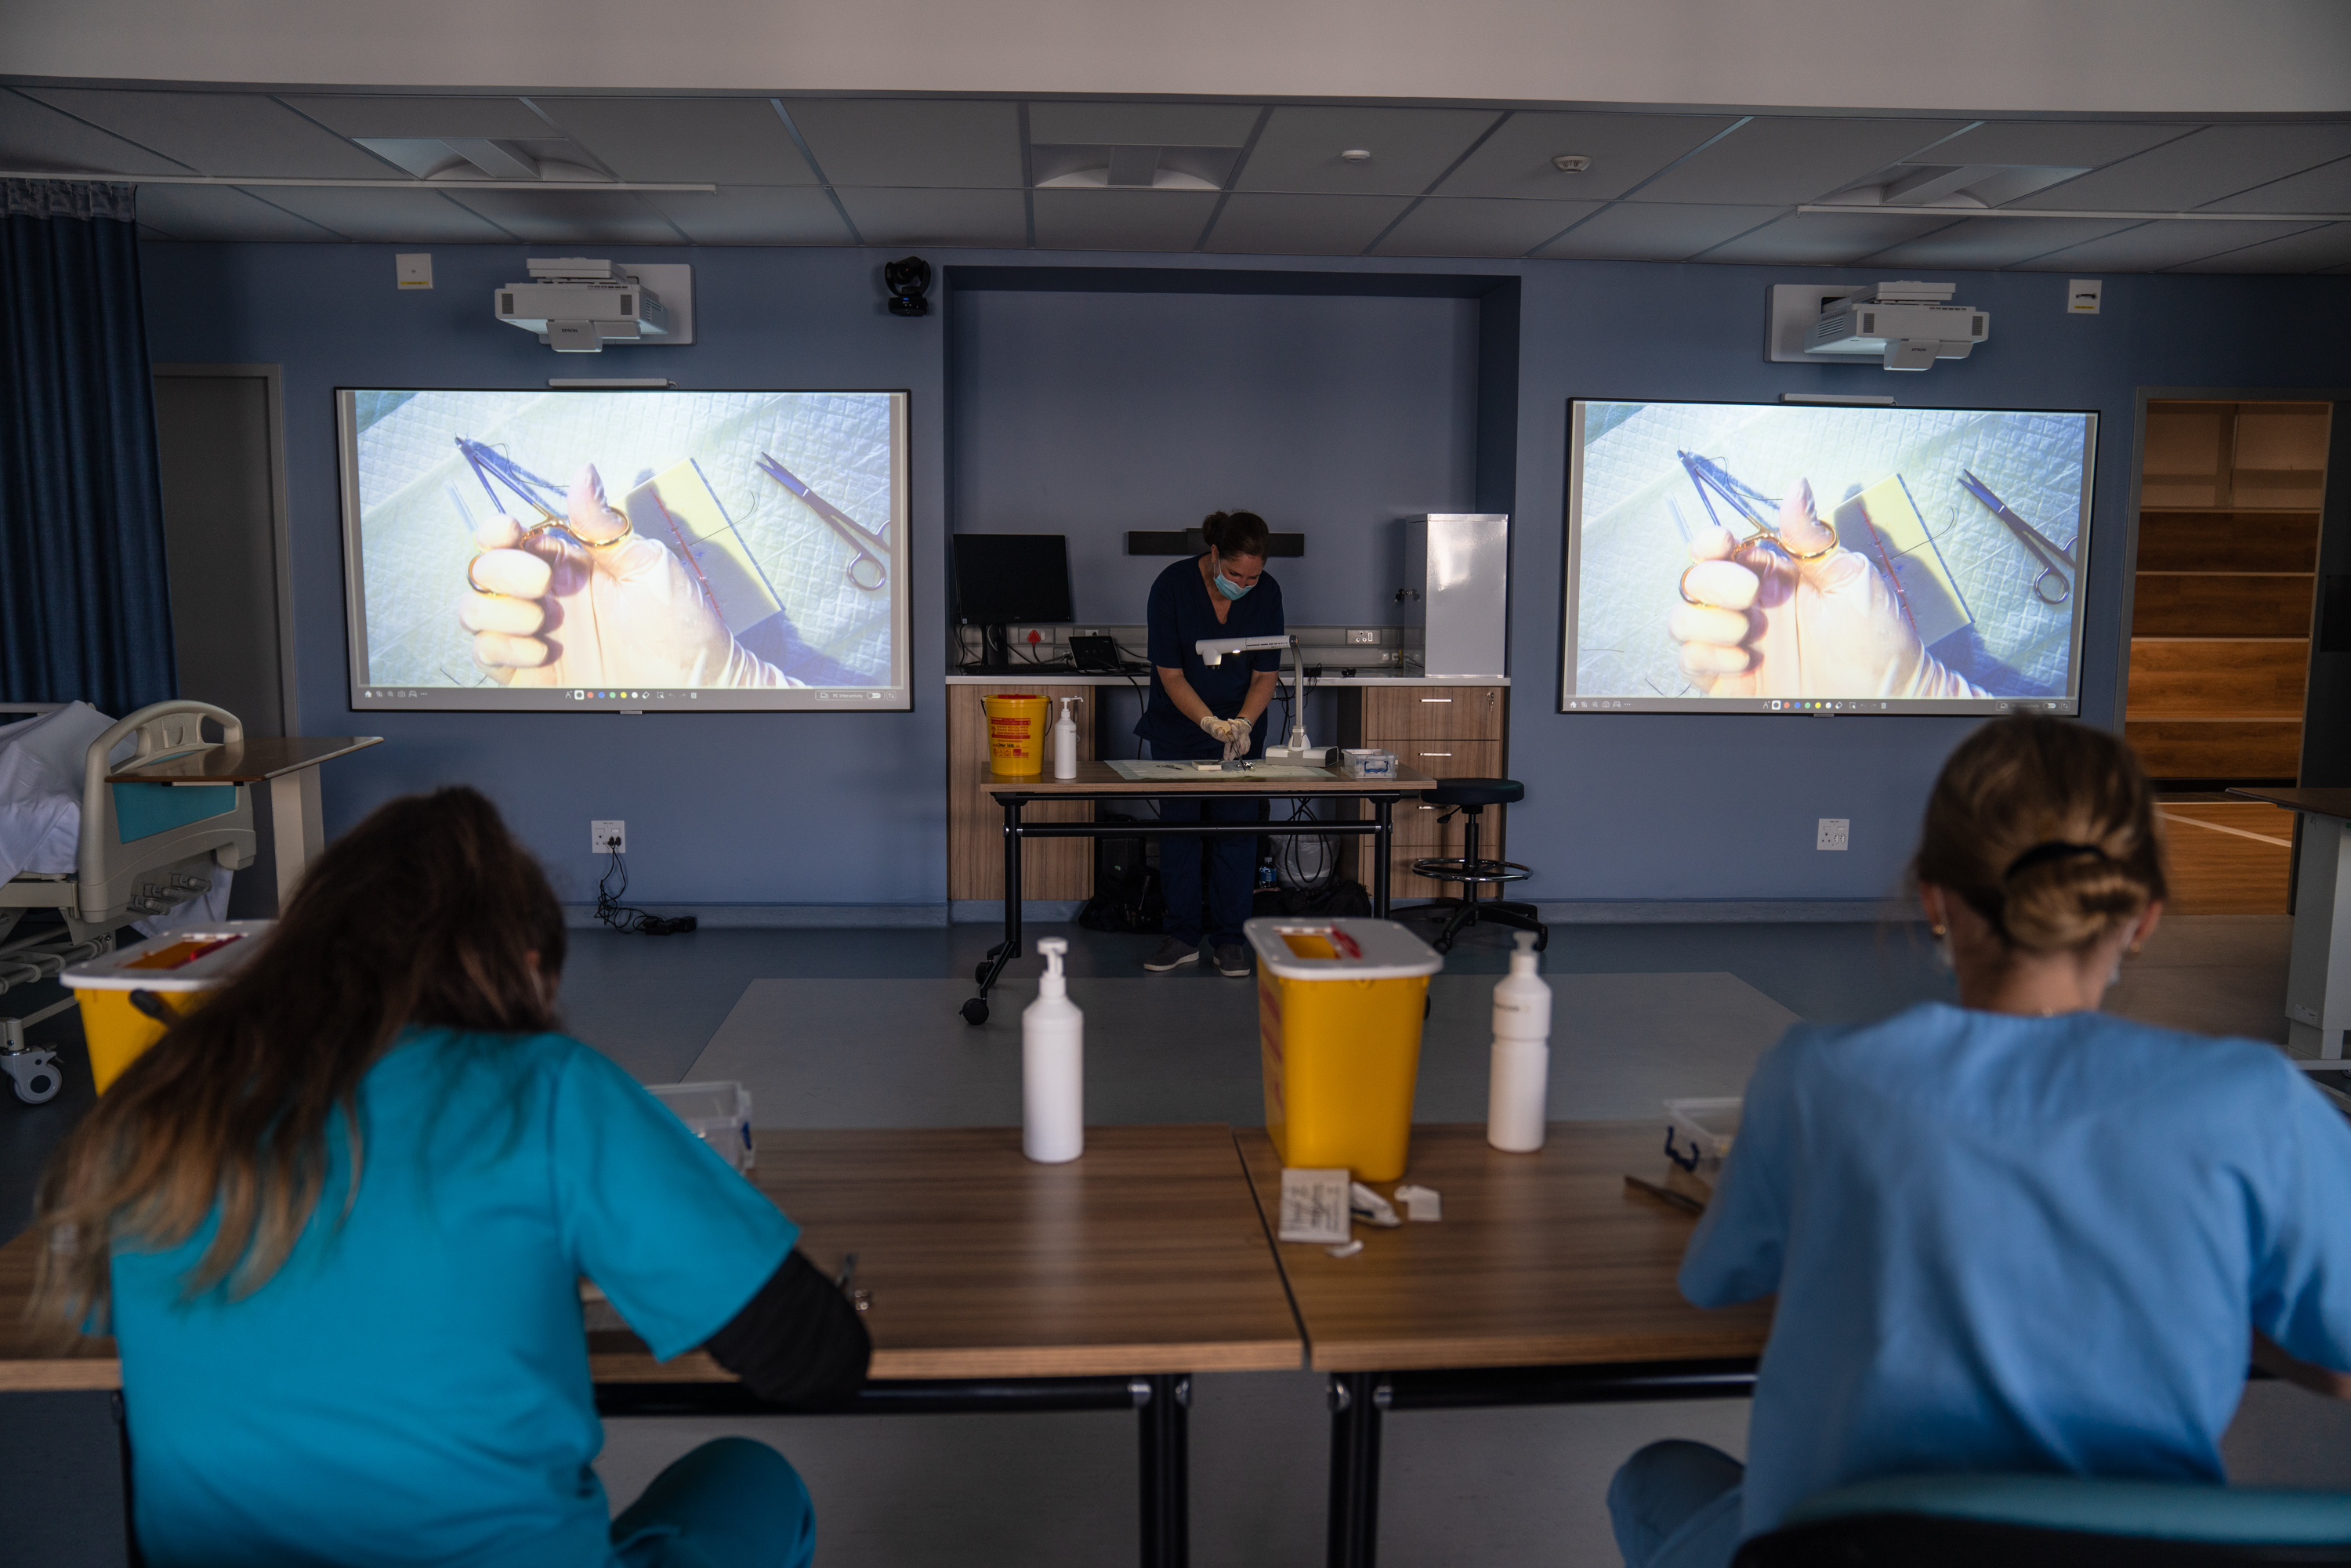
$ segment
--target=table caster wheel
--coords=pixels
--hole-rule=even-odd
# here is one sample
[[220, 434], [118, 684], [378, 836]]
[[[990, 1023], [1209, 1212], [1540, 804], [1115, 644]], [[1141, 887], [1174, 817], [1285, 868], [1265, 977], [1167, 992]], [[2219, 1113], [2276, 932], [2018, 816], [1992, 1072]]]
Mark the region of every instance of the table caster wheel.
[[56, 1064], [54, 1052], [44, 1050], [31, 1050], [0, 1056], [0, 1067], [12, 1078], [16, 1097], [29, 1105], [44, 1103], [55, 1098], [62, 1087], [62, 1072]]
[[1449, 953], [1453, 946], [1453, 938], [1440, 936], [1433, 944], [1434, 948], [1439, 955]]
[[989, 1015], [989, 1008], [984, 998], [974, 998], [964, 1003], [960, 1010], [965, 1021], [969, 1025], [975, 1026], [984, 1025]]

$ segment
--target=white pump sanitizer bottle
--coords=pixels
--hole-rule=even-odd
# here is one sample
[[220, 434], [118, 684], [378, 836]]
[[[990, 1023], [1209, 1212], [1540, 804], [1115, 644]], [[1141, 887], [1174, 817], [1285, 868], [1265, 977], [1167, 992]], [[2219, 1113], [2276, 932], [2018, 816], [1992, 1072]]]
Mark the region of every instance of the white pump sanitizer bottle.
[[1084, 1140], [1082, 1038], [1083, 1012], [1069, 999], [1062, 960], [1068, 947], [1066, 938], [1050, 937], [1039, 940], [1038, 950], [1047, 962], [1037, 998], [1023, 1012], [1023, 1151], [1028, 1158], [1038, 1163], [1066, 1163], [1081, 1155]]
[[1539, 975], [1534, 933], [1519, 933], [1510, 974], [1494, 988], [1488, 1140], [1498, 1150], [1518, 1153], [1540, 1151], [1545, 1137], [1552, 992]]
[[1061, 714], [1051, 731], [1053, 767], [1053, 777], [1058, 779], [1073, 779], [1077, 774], [1078, 750], [1078, 732], [1071, 712], [1071, 704], [1082, 701], [1081, 697], [1070, 696], [1057, 699], [1061, 703]]

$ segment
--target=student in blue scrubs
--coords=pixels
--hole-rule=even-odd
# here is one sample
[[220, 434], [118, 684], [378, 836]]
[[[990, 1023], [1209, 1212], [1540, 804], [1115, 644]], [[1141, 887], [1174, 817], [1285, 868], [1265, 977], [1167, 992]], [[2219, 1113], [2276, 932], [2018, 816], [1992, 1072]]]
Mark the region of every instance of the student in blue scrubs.
[[[1246, 742], [1242, 756], [1262, 756], [1266, 710], [1276, 692], [1281, 653], [1278, 648], [1227, 656], [1211, 667], [1195, 649], [1203, 638], [1276, 636], [1286, 632], [1280, 585], [1265, 569], [1270, 537], [1263, 518], [1250, 512], [1217, 512], [1202, 523], [1205, 554], [1170, 566], [1155, 580], [1147, 601], [1147, 653], [1155, 677], [1134, 733], [1149, 743], [1154, 758], [1221, 759], [1229, 743]], [[1160, 973], [1198, 961], [1204, 935], [1219, 972], [1238, 978], [1252, 971], [1241, 925], [1250, 915], [1254, 889], [1256, 835], [1239, 833], [1196, 839], [1168, 836], [1158, 840], [1167, 935], [1144, 967]], [[1259, 801], [1161, 799], [1158, 809], [1161, 821], [1256, 822]], [[1207, 863], [1206, 916], [1203, 924], [1202, 859]]]
[[50, 1235], [40, 1299], [67, 1322], [112, 1330], [121, 1355], [138, 1544], [150, 1566], [432, 1564], [507, 1568], [801, 1568], [814, 1552], [810, 1497], [789, 1463], [767, 1445], [735, 1437], [704, 1445], [668, 1469], [614, 1521], [591, 1464], [602, 1439], [592, 1397], [579, 1282], [594, 1281], [659, 1359], [701, 1346], [763, 1397], [797, 1407], [840, 1404], [862, 1384], [869, 1342], [852, 1307], [794, 1246], [798, 1228], [768, 1199], [605, 1056], [556, 1030], [555, 992], [566, 946], [562, 913], [544, 874], [472, 789], [394, 800], [328, 849], [241, 975], [127, 1069], [60, 1148], [45, 1176], [37, 1220]]
[[1679, 1274], [1684, 1294], [1704, 1307], [1779, 1296], [1752, 1406], [1746, 1466], [1695, 1442], [1661, 1442], [1633, 1456], [1611, 1486], [1611, 1512], [1627, 1568], [1724, 1568], [1743, 1538], [1770, 1531], [1806, 1497], [1872, 1478], [1937, 1472], [2001, 1472], [2223, 1482], [2220, 1439], [2241, 1399], [2248, 1357], [2317, 1391], [2341, 1394], [2351, 1362], [2351, 1232], [2341, 1208], [2351, 1184], [2351, 1135], [2343, 1118], [2273, 1046], [2188, 1034], [2102, 1015], [2097, 1007], [2123, 959], [2154, 932], [2166, 892], [2153, 795], [2126, 745], [2103, 731], [2052, 717], [2016, 717], [1988, 724], [1954, 752], [1932, 791], [1914, 868], [1923, 908], [1958, 977], [1959, 1005], [1926, 1003], [1874, 1026], [1797, 1026], [1761, 1061], [1747, 1091], [1740, 1131]]

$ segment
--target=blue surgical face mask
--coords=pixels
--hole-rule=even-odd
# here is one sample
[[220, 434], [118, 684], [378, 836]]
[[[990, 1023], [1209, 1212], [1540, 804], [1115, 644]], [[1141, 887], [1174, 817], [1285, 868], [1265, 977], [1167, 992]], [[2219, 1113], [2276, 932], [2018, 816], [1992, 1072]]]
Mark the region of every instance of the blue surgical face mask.
[[1220, 593], [1229, 601], [1238, 601], [1250, 591], [1254, 584], [1245, 586], [1230, 581], [1219, 569], [1212, 571], [1212, 580]]

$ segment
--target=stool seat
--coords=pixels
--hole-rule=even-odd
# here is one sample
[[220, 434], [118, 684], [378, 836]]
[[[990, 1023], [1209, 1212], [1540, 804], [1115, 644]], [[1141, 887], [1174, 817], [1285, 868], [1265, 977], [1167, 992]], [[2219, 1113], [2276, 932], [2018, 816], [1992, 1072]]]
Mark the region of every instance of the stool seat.
[[1513, 779], [1467, 778], [1442, 780], [1422, 790], [1422, 800], [1442, 806], [1478, 807], [1515, 803], [1524, 799], [1525, 786]]

